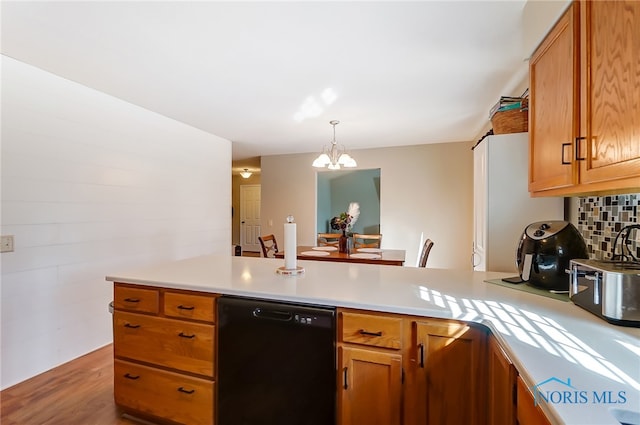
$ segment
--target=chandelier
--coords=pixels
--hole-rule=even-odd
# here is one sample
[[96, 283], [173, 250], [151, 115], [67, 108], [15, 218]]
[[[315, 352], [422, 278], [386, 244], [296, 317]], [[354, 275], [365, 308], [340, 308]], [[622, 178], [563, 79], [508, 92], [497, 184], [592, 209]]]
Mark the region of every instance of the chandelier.
[[315, 167], [322, 168], [326, 166], [328, 169], [335, 170], [339, 169], [342, 167], [348, 168], [357, 166], [356, 162], [346, 151], [344, 147], [338, 145], [335, 139], [335, 126], [340, 122], [337, 120], [333, 120], [329, 122], [333, 127], [333, 140], [330, 147], [324, 146], [321, 154], [314, 160], [312, 165]]

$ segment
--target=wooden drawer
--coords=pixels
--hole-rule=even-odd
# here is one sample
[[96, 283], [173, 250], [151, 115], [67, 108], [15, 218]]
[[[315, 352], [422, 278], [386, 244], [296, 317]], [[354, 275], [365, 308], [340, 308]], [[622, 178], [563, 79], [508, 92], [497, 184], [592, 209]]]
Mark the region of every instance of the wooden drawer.
[[215, 316], [215, 298], [212, 296], [187, 294], [176, 292], [165, 292], [164, 297], [164, 312], [165, 316], [187, 319], [202, 321], [213, 323]]
[[148, 289], [125, 286], [116, 283], [114, 287], [114, 308], [120, 310], [136, 311], [139, 312], [157, 314], [159, 311], [159, 291], [154, 289]]
[[402, 349], [402, 318], [383, 315], [364, 314], [348, 312], [339, 312], [339, 337], [341, 342], [359, 344], [384, 348], [398, 349]]
[[114, 353], [116, 357], [124, 357], [206, 376], [213, 377], [214, 352], [214, 326], [210, 325], [119, 311], [114, 311]]
[[168, 420], [183, 424], [214, 424], [214, 382], [156, 369], [116, 359], [114, 363], [114, 395], [116, 404], [143, 414], [156, 416]]

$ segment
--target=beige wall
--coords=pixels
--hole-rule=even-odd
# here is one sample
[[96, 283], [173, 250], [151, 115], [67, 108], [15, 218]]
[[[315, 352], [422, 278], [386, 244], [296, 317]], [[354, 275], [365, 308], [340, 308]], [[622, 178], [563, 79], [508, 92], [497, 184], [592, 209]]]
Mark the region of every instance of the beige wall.
[[[383, 248], [408, 250], [406, 265], [414, 266], [417, 258], [421, 231], [435, 242], [428, 265], [434, 268], [470, 268], [472, 237], [473, 163], [472, 159], [471, 142], [461, 142], [351, 151], [360, 169], [381, 168], [381, 231], [383, 235]], [[314, 245], [316, 237], [316, 171], [311, 165], [316, 154], [293, 154], [262, 157], [262, 233], [274, 233], [279, 241], [283, 239], [283, 224], [287, 215], [293, 214], [297, 223], [297, 242], [301, 245]]]

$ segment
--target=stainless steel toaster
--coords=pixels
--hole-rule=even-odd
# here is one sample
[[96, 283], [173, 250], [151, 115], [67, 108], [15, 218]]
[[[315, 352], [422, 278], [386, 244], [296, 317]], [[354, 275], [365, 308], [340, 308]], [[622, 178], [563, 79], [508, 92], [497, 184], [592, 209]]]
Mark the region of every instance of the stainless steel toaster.
[[570, 261], [570, 267], [567, 271], [570, 275], [570, 282], [569, 289], [570, 299], [577, 305], [613, 324], [624, 326], [640, 327], [640, 263], [627, 261], [593, 260], [576, 259]]

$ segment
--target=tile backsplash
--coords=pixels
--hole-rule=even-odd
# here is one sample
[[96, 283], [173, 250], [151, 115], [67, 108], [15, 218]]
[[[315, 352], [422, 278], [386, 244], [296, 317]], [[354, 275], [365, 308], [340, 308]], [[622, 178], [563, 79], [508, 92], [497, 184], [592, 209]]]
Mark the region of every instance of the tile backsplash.
[[[597, 196], [579, 198], [577, 227], [584, 237], [590, 257], [596, 259], [610, 259], [615, 238], [621, 229], [628, 225], [639, 225], [638, 214], [640, 207], [640, 194], [619, 195], [596, 197]], [[640, 228], [631, 234], [636, 237], [630, 247], [636, 257], [640, 259]], [[618, 243], [616, 253], [620, 253], [620, 243]]]

